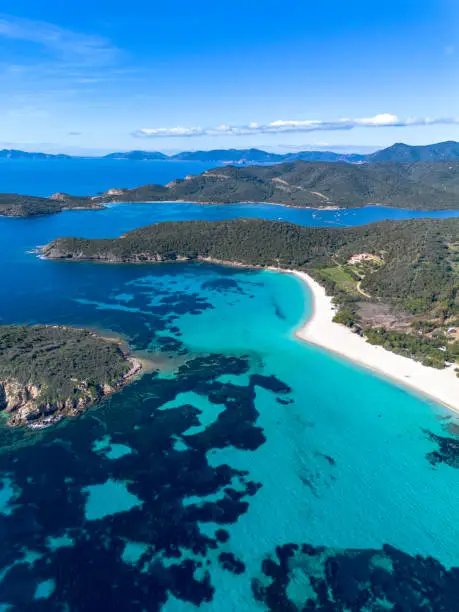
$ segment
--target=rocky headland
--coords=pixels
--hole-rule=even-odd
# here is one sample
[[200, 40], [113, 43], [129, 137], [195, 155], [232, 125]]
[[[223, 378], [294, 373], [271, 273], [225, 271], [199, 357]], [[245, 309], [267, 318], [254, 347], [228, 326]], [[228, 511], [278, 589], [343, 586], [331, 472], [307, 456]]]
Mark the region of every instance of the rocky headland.
[[6, 415], [8, 426], [26, 426], [33, 429], [39, 429], [55, 423], [65, 417], [77, 416], [93, 405], [120, 389], [134, 379], [142, 370], [141, 362], [121, 349], [119, 344], [101, 337], [91, 331], [58, 326], [0, 326], [0, 410]]

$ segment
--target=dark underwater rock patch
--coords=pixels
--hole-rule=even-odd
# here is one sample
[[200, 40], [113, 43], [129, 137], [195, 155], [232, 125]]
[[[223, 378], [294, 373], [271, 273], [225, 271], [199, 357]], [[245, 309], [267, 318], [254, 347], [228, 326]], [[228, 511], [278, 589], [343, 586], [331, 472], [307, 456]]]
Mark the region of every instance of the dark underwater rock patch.
[[202, 284], [202, 289], [207, 290], [216, 291], [220, 293], [227, 293], [229, 292], [241, 294], [245, 294], [245, 292], [242, 288], [240, 284], [236, 281], [230, 278], [218, 278], [211, 280], [207, 281]]
[[259, 386], [269, 391], [271, 391], [277, 394], [289, 394], [292, 390], [288, 385], [279, 379], [274, 375], [268, 376], [257, 374], [251, 375], [251, 384], [255, 386]]
[[293, 399], [290, 399], [276, 398], [276, 402], [282, 405], [288, 405], [293, 403]]
[[230, 536], [229, 532], [223, 529], [219, 529], [215, 531], [215, 536], [218, 541], [223, 543], [228, 541], [228, 540]]
[[386, 544], [380, 549], [336, 549], [293, 543], [277, 547], [274, 553], [263, 560], [261, 571], [264, 576], [252, 579], [252, 591], [256, 600], [263, 603], [271, 612], [307, 610], [338, 611], [380, 610], [421, 611], [443, 610], [447, 611], [456, 609], [459, 593], [459, 568], [446, 569], [443, 565], [431, 557], [411, 556]]
[[161, 336], [157, 338], [157, 343], [162, 351], [167, 352], [174, 353], [178, 355], [186, 354], [187, 350], [183, 348], [183, 344], [175, 338], [171, 336]]
[[285, 321], [287, 318], [285, 314], [282, 310], [278, 303], [274, 300], [273, 299], [273, 304], [274, 310], [276, 317], [283, 321]]
[[459, 468], [459, 440], [455, 437], [449, 437], [437, 435], [431, 432], [425, 431], [426, 434], [429, 439], [437, 445], [437, 449], [427, 454], [427, 458], [431, 465], [435, 466], [441, 463], [443, 463], [457, 469]]
[[175, 293], [172, 295], [168, 295], [160, 299], [161, 305], [159, 306], [150, 306], [155, 314], [165, 314], [179, 316], [186, 314], [198, 315], [207, 310], [216, 308], [215, 306], [204, 298], [197, 294], [183, 293]]
[[326, 454], [322, 453], [318, 453], [318, 455], [319, 455], [325, 459], [329, 465], [334, 466], [336, 465], [336, 462], [334, 458]]
[[227, 570], [235, 574], [240, 574], [244, 573], [245, 569], [245, 564], [241, 561], [232, 553], [226, 552], [222, 552], [219, 556], [219, 560], [222, 567]]
[[[272, 377], [258, 377], [244, 385], [225, 384], [217, 380], [221, 376], [246, 374], [251, 368], [250, 358], [213, 354], [192, 359], [181, 366], [175, 378], [163, 378], [156, 373], [146, 374], [126, 389], [80, 419], [45, 433], [40, 444], [19, 446], [11, 453], [0, 454], [0, 472], [8, 473], [19, 493], [12, 514], [0, 514], [0, 569], [9, 568], [0, 584], [0, 603], [9, 603], [13, 611], [32, 610], [60, 611], [66, 606], [79, 611], [108, 609], [116, 611], [160, 610], [170, 593], [179, 599], [198, 605], [213, 600], [212, 563], [208, 564], [210, 551], [217, 550], [218, 564], [235, 573], [243, 572], [243, 563], [224, 549], [231, 541], [230, 531], [225, 528], [247, 511], [262, 483], [252, 481], [249, 471], [236, 469], [226, 464], [210, 466], [206, 455], [210, 450], [226, 447], [255, 450], [266, 441], [263, 431], [256, 423], [259, 415], [255, 405], [255, 384], [261, 384], [275, 395], [286, 393], [287, 385]], [[104, 483], [109, 479], [126, 483], [126, 488], [142, 502], [141, 506], [91, 521], [85, 521], [86, 487]], [[187, 405], [165, 410], [160, 409], [162, 405], [175, 399], [180, 393], [194, 392], [223, 407], [217, 419], [204, 430], [194, 435], [185, 435], [186, 430], [199, 423], [199, 407]], [[120, 460], [112, 460], [93, 450], [94, 442], [104, 436], [133, 450]], [[138, 562], [129, 565], [121, 559], [126, 542], [138, 542], [147, 548]], [[38, 584], [54, 578], [57, 586], [48, 599], [34, 602], [33, 597]], [[48, 545], [48, 537], [58, 537], [64, 533], [71, 535], [72, 545], [53, 550]], [[208, 522], [221, 525], [212, 538], [201, 531], [200, 524]], [[42, 556], [32, 564], [20, 562], [25, 551], [35, 551]], [[182, 501], [193, 496], [201, 499], [211, 495], [215, 500], [186, 505]], [[177, 438], [186, 441], [186, 447], [179, 451], [175, 449]], [[143, 334], [146, 321], [141, 323]]]

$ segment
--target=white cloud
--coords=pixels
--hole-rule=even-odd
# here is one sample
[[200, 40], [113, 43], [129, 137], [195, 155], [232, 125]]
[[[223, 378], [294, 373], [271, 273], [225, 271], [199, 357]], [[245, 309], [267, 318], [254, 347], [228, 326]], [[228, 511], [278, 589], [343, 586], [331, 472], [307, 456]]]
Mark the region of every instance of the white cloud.
[[361, 119], [356, 120], [358, 124], [366, 126], [382, 126], [393, 125], [398, 122], [398, 117], [395, 115], [387, 113], [382, 113], [384, 114], [379, 114], [373, 117]]
[[207, 136], [272, 134], [289, 133], [299, 133], [321, 131], [350, 130], [360, 127], [370, 128], [393, 127], [459, 124], [459, 117], [453, 118], [410, 118], [402, 119], [393, 114], [383, 113], [373, 117], [361, 118], [344, 118], [332, 121], [316, 120], [277, 120], [264, 125], [254, 122], [240, 126], [234, 126], [222, 124], [213, 128], [192, 127], [154, 128], [145, 128], [134, 131], [133, 136], [141, 138]]
[[134, 137], [180, 137], [201, 136], [206, 134], [206, 130], [202, 128], [198, 127], [191, 128], [179, 127], [172, 128], [164, 128], [144, 129], [140, 129], [132, 133]]
[[103, 65], [112, 61], [119, 51], [106, 39], [100, 36], [86, 34], [63, 28], [50, 23], [33, 20], [18, 18], [6, 15], [0, 15], [0, 37], [14, 40], [27, 41], [41, 45], [66, 61], [86, 65]]

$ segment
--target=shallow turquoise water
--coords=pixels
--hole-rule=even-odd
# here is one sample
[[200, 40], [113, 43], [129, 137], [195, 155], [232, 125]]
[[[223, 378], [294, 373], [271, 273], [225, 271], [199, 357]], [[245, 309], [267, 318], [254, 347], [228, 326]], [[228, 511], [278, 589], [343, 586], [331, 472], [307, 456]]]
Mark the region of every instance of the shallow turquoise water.
[[[107, 227], [87, 221], [102, 213], [114, 236], [139, 219], [139, 208], [118, 206], [101, 213], [70, 213], [34, 220], [0, 219], [2, 273], [1, 322], [50, 322], [100, 327], [124, 335], [134, 349], [168, 355], [164, 374], [149, 373], [81, 418], [42, 432], [0, 430], [0, 604], [10, 604], [13, 610], [98, 610], [210, 610], [282, 610], [291, 602], [319, 601], [320, 581], [334, 594], [334, 609], [377, 609], [383, 600], [392, 604], [401, 584], [412, 609], [455, 609], [442, 601], [459, 583], [450, 567], [459, 565], [459, 451], [455, 432], [456, 418], [446, 410], [345, 361], [295, 339], [292, 332], [311, 311], [310, 294], [297, 278], [275, 272], [234, 270], [207, 265], [115, 266], [41, 261], [27, 251], [60, 234], [103, 235]], [[286, 544], [310, 546], [290, 554], [288, 563], [280, 561]], [[356, 587], [351, 594], [342, 588], [336, 568]], [[142, 211], [157, 221], [158, 208]], [[190, 212], [186, 207], [173, 209], [182, 217]], [[436, 562], [415, 558], [431, 556]], [[430, 590], [419, 595], [420, 585]]]
[[87, 493], [87, 498], [85, 510], [85, 517], [87, 521], [99, 520], [111, 515], [129, 511], [135, 507], [143, 504], [136, 496], [129, 492], [125, 483], [109, 479], [101, 484], [90, 485], [82, 491]]

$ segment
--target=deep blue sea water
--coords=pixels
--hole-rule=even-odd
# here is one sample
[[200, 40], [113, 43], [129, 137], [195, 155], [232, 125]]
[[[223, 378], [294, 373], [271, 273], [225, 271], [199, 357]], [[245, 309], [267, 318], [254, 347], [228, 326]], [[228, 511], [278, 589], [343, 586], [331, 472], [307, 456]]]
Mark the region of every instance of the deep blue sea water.
[[[162, 357], [162, 372], [147, 374], [82, 417], [41, 432], [0, 429], [0, 610], [125, 610], [206, 611], [301, 610], [310, 599], [309, 609], [354, 610], [389, 610], [402, 603], [400, 610], [456, 610], [458, 594], [459, 538], [459, 461], [458, 420], [448, 410], [332, 355], [294, 339], [293, 332], [311, 310], [310, 294], [296, 278], [267, 271], [248, 271], [201, 264], [115, 265], [43, 261], [28, 251], [59, 235], [114, 236], [139, 225], [162, 220], [272, 214], [284, 217], [292, 210], [276, 207], [217, 207], [161, 204], [157, 205], [117, 205], [102, 211], [75, 211], [33, 219], [0, 219], [0, 322], [55, 323], [97, 327], [124, 336], [133, 349]], [[358, 213], [345, 223], [362, 221]], [[332, 223], [335, 216], [313, 220]]]
[[63, 192], [75, 195], [94, 195], [114, 187], [125, 187], [130, 188], [149, 183], [165, 184], [176, 178], [183, 178], [188, 174], [197, 174], [220, 164], [199, 162], [129, 161], [98, 158], [74, 158], [70, 159], [54, 159], [42, 160], [20, 159], [14, 160], [0, 159], [0, 193], [18, 193], [46, 197], [57, 192]]

